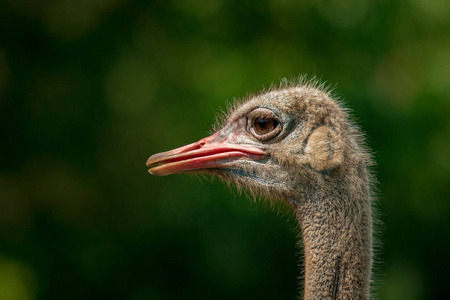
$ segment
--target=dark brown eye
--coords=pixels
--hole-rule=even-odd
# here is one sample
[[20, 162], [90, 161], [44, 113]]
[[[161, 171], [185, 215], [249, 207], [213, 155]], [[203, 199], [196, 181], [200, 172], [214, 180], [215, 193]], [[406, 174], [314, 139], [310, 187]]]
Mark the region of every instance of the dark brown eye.
[[265, 116], [259, 116], [261, 117], [256, 117], [253, 121], [253, 127], [256, 134], [260, 135], [264, 135], [271, 132], [278, 126], [278, 122], [276, 119], [264, 117]]
[[249, 115], [249, 132], [255, 137], [261, 140], [267, 140], [275, 136], [280, 132], [282, 128], [279, 120], [275, 114], [271, 110], [263, 108], [259, 108], [252, 111]]

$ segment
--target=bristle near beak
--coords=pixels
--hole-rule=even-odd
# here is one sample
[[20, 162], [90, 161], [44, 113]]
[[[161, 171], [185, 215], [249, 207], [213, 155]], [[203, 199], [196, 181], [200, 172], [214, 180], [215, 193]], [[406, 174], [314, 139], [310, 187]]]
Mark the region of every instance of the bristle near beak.
[[146, 165], [151, 168], [149, 172], [154, 175], [162, 176], [177, 173], [203, 169], [226, 167], [230, 162], [243, 159], [256, 160], [260, 159], [266, 155], [264, 151], [254, 146], [233, 144], [223, 139], [218, 140], [217, 133], [194, 143], [165, 152], [159, 153], [148, 158]]

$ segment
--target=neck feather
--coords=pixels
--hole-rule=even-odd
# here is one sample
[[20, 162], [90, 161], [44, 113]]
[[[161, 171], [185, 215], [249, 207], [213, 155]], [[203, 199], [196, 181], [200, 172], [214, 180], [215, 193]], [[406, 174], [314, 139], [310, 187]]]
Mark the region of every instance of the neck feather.
[[321, 192], [313, 192], [303, 196], [297, 211], [297, 215], [301, 229], [305, 252], [304, 299], [369, 299], [369, 292], [372, 258], [372, 231], [371, 208], [368, 192], [363, 189], [339, 188], [327, 193]]

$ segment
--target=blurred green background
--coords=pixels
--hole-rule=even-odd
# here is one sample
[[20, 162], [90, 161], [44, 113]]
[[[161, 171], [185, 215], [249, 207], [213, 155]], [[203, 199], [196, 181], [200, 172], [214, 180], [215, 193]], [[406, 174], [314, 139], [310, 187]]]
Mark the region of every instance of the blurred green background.
[[450, 0], [343, 0], [317, 1], [271, 0], [255, 1], [221, 0], [152, 1], [98, 0], [1, 0], [0, 7], [0, 300], [70, 299], [296, 299], [300, 269], [294, 218], [286, 213], [274, 213], [271, 208], [240, 195], [219, 183], [179, 174], [161, 178], [148, 175], [145, 160], [152, 154], [192, 142], [206, 135], [218, 112], [229, 101], [288, 77], [303, 74], [316, 75], [335, 86], [366, 133], [377, 163], [381, 247], [377, 272], [377, 299], [450, 299], [450, 107], [449, 90], [450, 68]]

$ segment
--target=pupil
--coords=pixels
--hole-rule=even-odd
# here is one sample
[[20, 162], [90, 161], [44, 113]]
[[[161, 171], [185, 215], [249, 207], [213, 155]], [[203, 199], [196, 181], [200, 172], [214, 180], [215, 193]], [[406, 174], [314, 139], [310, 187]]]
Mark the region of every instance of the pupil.
[[274, 130], [278, 125], [278, 121], [275, 119], [263, 117], [259, 117], [255, 119], [255, 122], [254, 127], [258, 134], [266, 134]]
[[261, 129], [265, 129], [267, 125], [268, 124], [267, 119], [263, 118], [261, 118], [258, 120], [258, 124]]

